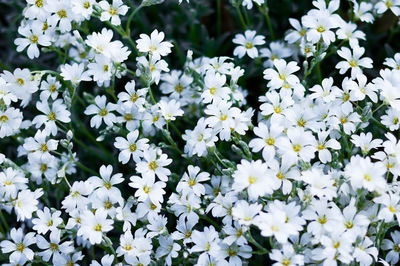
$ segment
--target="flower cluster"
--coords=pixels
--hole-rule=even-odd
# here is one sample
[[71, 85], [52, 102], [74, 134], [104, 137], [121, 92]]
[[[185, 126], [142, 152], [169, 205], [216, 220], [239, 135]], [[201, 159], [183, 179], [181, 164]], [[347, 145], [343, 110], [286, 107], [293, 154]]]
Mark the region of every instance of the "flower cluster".
[[[166, 31], [150, 28], [144, 33], [133, 30], [137, 14], [152, 5], [164, 4], [162, 0], [145, 0], [138, 4], [121, 0], [26, 0], [15, 41], [16, 51], [26, 53], [30, 60], [46, 54], [60, 61], [56, 68], [42, 69], [34, 67], [3, 70], [0, 74], [0, 204], [0, 262], [9, 265], [22, 265], [32, 263], [60, 265], [184, 265], [235, 265], [264, 263], [280, 265], [398, 264], [400, 252], [400, 145], [398, 132], [400, 125], [400, 52], [387, 55], [381, 64], [368, 49], [368, 28], [384, 16], [394, 16], [397, 24], [390, 29], [390, 40], [399, 28], [400, 0], [347, 1], [345, 6], [338, 0], [314, 0], [311, 8], [298, 19], [289, 18], [291, 29], [276, 35], [270, 15], [271, 10], [267, 0], [230, 1], [232, 11], [245, 30], [229, 35], [232, 55], [206, 56], [195, 49], [182, 52], [177, 42]], [[171, 3], [175, 9], [200, 7], [192, 0]], [[221, 31], [221, 0], [218, 1], [216, 33]], [[250, 21], [247, 11], [260, 19], [258, 25]], [[175, 48], [180, 64], [171, 60]]]

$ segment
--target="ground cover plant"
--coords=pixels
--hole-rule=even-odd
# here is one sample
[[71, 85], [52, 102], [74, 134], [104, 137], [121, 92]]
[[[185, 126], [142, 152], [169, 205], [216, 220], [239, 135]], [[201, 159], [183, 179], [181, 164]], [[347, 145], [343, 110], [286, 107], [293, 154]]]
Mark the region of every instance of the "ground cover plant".
[[398, 265], [400, 252], [400, 188], [398, 178], [400, 171], [400, 0], [298, 0], [203, 0], [2, 0], [0, 7], [0, 264], [5, 265], [347, 265]]

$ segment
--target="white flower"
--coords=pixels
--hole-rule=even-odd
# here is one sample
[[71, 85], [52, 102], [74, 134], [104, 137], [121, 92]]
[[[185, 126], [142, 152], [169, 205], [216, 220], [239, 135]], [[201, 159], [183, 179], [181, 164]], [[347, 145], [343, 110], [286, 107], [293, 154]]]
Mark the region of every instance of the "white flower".
[[73, 12], [78, 16], [80, 16], [84, 18], [85, 19], [90, 19], [91, 14], [92, 14], [94, 9], [93, 8], [95, 5], [96, 3], [97, 5], [96, 0], [72, 0]]
[[32, 220], [33, 225], [34, 223], [33, 229], [37, 231], [40, 234], [45, 234], [50, 230], [51, 232], [56, 231], [58, 231], [58, 227], [63, 221], [61, 217], [60, 219], [61, 211], [56, 211], [52, 213], [51, 213], [49, 208], [45, 207], [43, 211], [41, 210], [36, 211], [36, 215], [39, 217]]
[[302, 24], [309, 29], [306, 34], [307, 40], [313, 43], [318, 43], [321, 39], [328, 46], [335, 41], [335, 33], [330, 29], [338, 27], [336, 21], [330, 16], [325, 13], [327, 12], [321, 12], [316, 14], [315, 13], [302, 17]]
[[386, 168], [384, 164], [380, 162], [373, 163], [369, 157], [363, 158], [359, 156], [352, 156], [350, 162], [347, 166], [346, 164], [345, 173], [347, 177], [349, 177], [351, 185], [356, 189], [360, 188], [364, 188], [370, 191], [381, 191], [385, 189], [386, 185], [386, 181], [384, 177], [386, 172]]
[[89, 81], [93, 80], [90, 77], [88, 72], [84, 70], [85, 67], [83, 63], [79, 64], [75, 63], [71, 65], [70, 64], [66, 64], [61, 66], [61, 74], [60, 74], [66, 81], [70, 80], [73, 84], [77, 85], [82, 81]]
[[250, 205], [247, 201], [243, 200], [239, 200], [241, 201], [236, 202], [235, 206], [232, 209], [232, 215], [235, 220], [238, 220], [239, 224], [249, 226], [254, 222], [254, 217], [256, 217], [260, 212], [262, 208], [262, 205], [255, 203]]
[[386, 255], [385, 260], [392, 264], [390, 265], [395, 265], [399, 260], [399, 254], [398, 250], [400, 246], [400, 232], [398, 231], [394, 231], [390, 233], [392, 240], [387, 239], [383, 239], [382, 244], [382, 249], [385, 250], [390, 250]]
[[160, 112], [167, 122], [176, 120], [177, 115], [178, 116], [182, 116], [184, 113], [184, 112], [180, 107], [180, 103], [178, 102], [174, 99], [173, 99], [169, 101], [162, 100], [158, 103], [160, 110]]
[[372, 59], [371, 59], [367, 57], [361, 58], [365, 51], [365, 49], [361, 47], [357, 46], [353, 47], [353, 52], [348, 48], [347, 47], [343, 47], [339, 50], [337, 51], [338, 55], [345, 59], [347, 61], [342, 61], [337, 64], [336, 67], [339, 71], [340, 74], [344, 74], [350, 67], [351, 71], [351, 78], [354, 79], [358, 76], [362, 74], [362, 71], [360, 67], [368, 68], [372, 68]]
[[12, 228], [10, 232], [10, 236], [12, 240], [12, 242], [8, 240], [3, 240], [0, 244], [3, 253], [8, 253], [12, 252], [10, 256], [10, 261], [18, 261], [22, 258], [26, 258], [28, 260], [33, 260], [34, 252], [28, 247], [36, 242], [35, 233], [31, 232], [25, 235], [22, 228]]
[[49, 25], [54, 26], [58, 25], [59, 29], [63, 33], [71, 31], [72, 27], [71, 23], [75, 18], [75, 14], [72, 10], [72, 6], [70, 2], [65, 1], [61, 0], [50, 0], [52, 1], [48, 1], [48, 5], [46, 7], [48, 11], [52, 13], [52, 14], [48, 19], [48, 21]]
[[165, 56], [171, 52], [171, 47], [174, 47], [171, 43], [167, 41], [163, 41], [165, 36], [166, 35], [162, 32], [158, 32], [156, 28], [151, 34], [150, 36], [149, 36], [145, 34], [140, 34], [140, 39], [136, 40], [137, 45], [137, 49], [141, 52], [148, 53], [150, 54], [152, 59], [155, 60], [160, 60], [161, 56]]
[[374, 21], [374, 16], [369, 12], [372, 11], [373, 6], [371, 3], [363, 2], [359, 3], [355, 0], [352, 0], [354, 6], [353, 7], [355, 17], [359, 19], [364, 22], [371, 23]]
[[19, 130], [22, 122], [23, 116], [21, 111], [12, 107], [11, 107], [4, 110], [0, 110], [0, 138], [2, 138], [16, 134]]
[[95, 104], [90, 104], [92, 105], [88, 106], [84, 112], [87, 115], [91, 115], [95, 114], [96, 115], [91, 118], [90, 123], [91, 127], [99, 128], [103, 120], [107, 126], [112, 126], [117, 120], [116, 116], [111, 111], [117, 110], [116, 109], [116, 105], [112, 103], [108, 103], [106, 104], [107, 99], [105, 95], [101, 96], [97, 95], [95, 99]]
[[136, 176], [131, 176], [129, 186], [130, 186], [137, 189], [137, 190], [134, 196], [138, 198], [138, 201], [144, 201], [149, 198], [150, 199], [152, 203], [156, 204], [164, 202], [163, 201], [163, 196], [166, 192], [162, 189], [166, 186], [165, 182], [159, 181], [155, 182], [155, 176], [153, 176], [149, 175], [149, 176], [142, 177]]
[[214, 133], [214, 132], [211, 128], [207, 128], [207, 124], [205, 118], [201, 117], [197, 123], [196, 127], [192, 130], [185, 130], [185, 134], [182, 135], [182, 137], [186, 142], [185, 149], [184, 147], [185, 152], [192, 156], [192, 155], [205, 156], [207, 153], [207, 148], [215, 146], [215, 142], [219, 139]]
[[253, 1], [259, 6], [263, 4], [264, 2], [264, 0], [244, 0], [242, 4], [244, 6], [249, 10], [250, 9], [252, 9], [253, 5]]
[[237, 34], [233, 40], [233, 44], [234, 43], [239, 45], [234, 50], [233, 54], [238, 57], [241, 58], [247, 53], [247, 55], [251, 58], [259, 57], [258, 56], [258, 51], [256, 47], [254, 46], [266, 44], [264, 39], [265, 37], [260, 35], [256, 36], [256, 31], [246, 30], [244, 34], [245, 35], [239, 34]]
[[50, 233], [50, 241], [47, 241], [43, 236], [39, 235], [36, 237], [37, 239], [36, 243], [39, 248], [43, 250], [44, 248], [44, 251], [36, 253], [39, 257], [40, 255], [45, 262], [49, 261], [51, 256], [53, 256], [53, 264], [56, 264], [57, 259], [63, 255], [61, 254], [66, 254], [70, 253], [74, 251], [73, 242], [71, 241], [67, 241], [63, 243], [60, 244], [60, 231], [54, 231]]
[[94, 215], [92, 211], [86, 210], [82, 216], [82, 221], [81, 226], [78, 231], [77, 235], [89, 240], [92, 245], [96, 244], [100, 244], [102, 241], [103, 234], [113, 229], [113, 220], [107, 219], [107, 212], [99, 208]]
[[153, 177], [156, 175], [160, 180], [165, 182], [168, 181], [168, 176], [172, 173], [168, 168], [164, 168], [172, 162], [172, 159], [168, 159], [168, 155], [161, 153], [161, 150], [151, 148], [151, 149], [144, 150], [143, 156], [143, 160], [137, 163], [136, 167], [136, 171], [140, 173], [145, 177]]
[[251, 147], [253, 152], [258, 152], [262, 150], [263, 159], [267, 162], [274, 158], [275, 154], [275, 142], [278, 138], [282, 136], [283, 128], [279, 126], [272, 126], [268, 127], [265, 123], [259, 123], [258, 126], [254, 128], [254, 132], [259, 138], [252, 139], [249, 143], [249, 147]]
[[278, 180], [271, 178], [273, 177], [272, 173], [270, 169], [268, 169], [267, 165], [260, 160], [249, 162], [243, 159], [239, 165], [237, 165], [237, 169], [232, 176], [234, 180], [232, 187], [234, 191], [241, 191], [247, 188], [248, 194], [250, 200], [255, 200], [259, 197], [265, 196], [267, 194], [272, 194], [274, 189], [275, 190], [279, 188], [280, 184]]
[[187, 191], [192, 190], [195, 195], [200, 196], [205, 194], [205, 189], [204, 185], [200, 183], [206, 181], [210, 179], [210, 174], [207, 172], [200, 172], [200, 168], [196, 166], [189, 165], [188, 167], [188, 171], [184, 173], [184, 174], [181, 180], [178, 184], [175, 191], [183, 193], [187, 193]]
[[70, 117], [70, 113], [65, 105], [62, 99], [59, 99], [53, 102], [50, 108], [48, 101], [43, 99], [43, 101], [38, 101], [36, 105], [37, 109], [45, 115], [38, 115], [32, 120], [32, 124], [36, 125], [36, 128], [40, 128], [43, 124], [45, 125], [44, 132], [51, 135], [56, 136], [58, 131], [58, 128], [55, 121], [59, 121], [64, 123], [68, 123], [71, 121]]
[[376, 2], [375, 8], [378, 14], [382, 14], [386, 12], [389, 8], [393, 13], [394, 15], [399, 16], [400, 16], [400, 1], [398, 0], [380, 0], [377, 4]]
[[123, 4], [122, 0], [113, 0], [111, 5], [106, 1], [102, 0], [99, 4], [102, 10], [100, 20], [103, 21], [109, 21], [111, 18], [111, 24], [117, 26], [121, 24], [121, 19], [120, 21], [119, 15], [123, 15], [122, 16], [126, 14], [129, 8], [125, 5]]
[[312, 93], [313, 92], [310, 96], [311, 98], [316, 99], [322, 99], [326, 102], [331, 102], [335, 100], [340, 94], [339, 88], [335, 86], [333, 86], [333, 79], [331, 76], [330, 78], [326, 78], [322, 80], [322, 86], [318, 84], [309, 89]]
[[50, 46], [50, 38], [47, 33], [42, 31], [41, 25], [38, 25], [39, 21], [36, 21], [31, 24], [33, 25], [20, 26], [17, 32], [23, 36], [23, 38], [17, 38], [14, 42], [17, 46], [17, 51], [19, 52], [23, 51], [28, 46], [27, 53], [29, 58], [31, 59], [39, 57], [39, 50], [37, 45], [46, 46]]
[[293, 265], [304, 265], [304, 255], [298, 254], [296, 254], [295, 250], [291, 244], [286, 244], [284, 245], [283, 245], [281, 250], [275, 249], [272, 250], [270, 255], [270, 259], [271, 259], [278, 262], [274, 264], [272, 265], [288, 265], [286, 266]]
[[39, 202], [38, 199], [39, 198], [43, 195], [43, 193], [42, 188], [38, 189], [33, 192], [27, 189], [20, 192], [19, 192], [15, 201], [15, 206], [14, 206], [18, 221], [23, 221], [26, 219], [31, 219], [32, 217], [33, 212], [37, 211]]
[[29, 69], [24, 69], [16, 68], [13, 73], [5, 70], [0, 76], [6, 81], [8, 85], [10, 90], [14, 94], [20, 99], [24, 101], [29, 101], [31, 94], [38, 90], [38, 85], [36, 80], [32, 79], [32, 77]]
[[222, 100], [227, 100], [229, 97], [229, 93], [232, 91], [226, 86], [226, 76], [222, 74], [217, 73], [211, 70], [207, 71], [204, 79], [205, 85], [205, 89], [201, 95], [203, 99], [204, 103], [208, 103], [217, 101]]
[[51, 139], [47, 140], [47, 138], [48, 134], [46, 132], [38, 130], [35, 135], [34, 137], [30, 137], [25, 139], [25, 144], [24, 142], [23, 147], [26, 151], [30, 152], [28, 154], [28, 159], [31, 158], [42, 158], [45, 160], [49, 160], [49, 158], [53, 156], [49, 152], [56, 150], [58, 145], [58, 140], [55, 140]]
[[143, 152], [149, 148], [149, 146], [147, 143], [149, 140], [145, 138], [141, 139], [138, 139], [139, 133], [138, 129], [134, 131], [129, 133], [128, 134], [126, 139], [125, 139], [121, 137], [117, 137], [115, 140], [114, 146], [120, 150], [120, 153], [118, 159], [121, 163], [126, 164], [130, 160], [131, 156], [136, 163], [141, 161], [141, 159], [143, 156]]
[[273, 64], [277, 70], [271, 69], [267, 69], [263, 72], [264, 76], [264, 79], [269, 80], [268, 87], [275, 89], [283, 87], [287, 87], [291, 88], [296, 84], [300, 82], [298, 77], [292, 73], [299, 71], [300, 67], [298, 67], [296, 62], [292, 62], [286, 63], [286, 61], [282, 59], [276, 59]]
[[287, 134], [288, 138], [280, 138], [276, 145], [277, 145], [280, 154], [282, 154], [282, 159], [290, 162], [295, 163], [300, 159], [304, 160], [305, 162], [309, 162], [313, 157], [314, 159], [314, 154], [316, 150], [315, 145], [316, 140], [309, 131], [306, 131], [302, 128], [292, 127], [287, 130]]
[[286, 213], [280, 210], [274, 210], [273, 212], [267, 213], [260, 213], [255, 219], [254, 223], [258, 226], [261, 231], [261, 235], [266, 237], [273, 236], [279, 243], [284, 244], [288, 242], [289, 236], [298, 234], [294, 226], [286, 222], [287, 217]]

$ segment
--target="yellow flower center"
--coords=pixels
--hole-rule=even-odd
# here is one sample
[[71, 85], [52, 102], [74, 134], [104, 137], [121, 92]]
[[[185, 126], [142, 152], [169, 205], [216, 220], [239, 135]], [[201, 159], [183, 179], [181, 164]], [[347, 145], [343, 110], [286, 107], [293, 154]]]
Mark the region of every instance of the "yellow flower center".
[[291, 264], [291, 260], [287, 258], [284, 258], [281, 263], [281, 264], [285, 266], [289, 266]]
[[389, 207], [390, 212], [395, 213], [397, 210], [392, 206]]
[[49, 89], [50, 92], [56, 92], [57, 90], [56, 86], [53, 84], [52, 84]]
[[104, 65], [103, 67], [103, 71], [106, 72], [108, 72], [109, 68], [109, 66], [108, 65]]
[[83, 3], [83, 7], [86, 9], [89, 9], [91, 5], [90, 2], [87, 1]]
[[223, 121], [225, 121], [227, 119], [227, 115], [222, 115], [221, 117], [220, 115], [220, 120]]
[[126, 121], [130, 121], [133, 120], [133, 116], [130, 114], [126, 114], [125, 113], [124, 118]]
[[233, 257], [237, 255], [237, 252], [233, 250], [228, 250], [228, 255], [231, 257]]
[[101, 224], [97, 224], [94, 226], [94, 230], [98, 232], [100, 232], [102, 229], [102, 225]]
[[188, 182], [189, 186], [193, 186], [197, 183], [195, 179], [189, 179]]
[[48, 147], [47, 144], [43, 143], [45, 144], [41, 144], [40, 148], [38, 149], [43, 152], [43, 153], [48, 151]]
[[279, 106], [278, 106], [274, 107], [274, 109], [275, 113], [280, 114], [282, 112], [282, 108]]
[[130, 245], [125, 245], [124, 248], [125, 250], [130, 251], [132, 248], [132, 246]]
[[53, 221], [51, 218], [47, 223], [46, 225], [49, 227], [53, 226]]
[[48, 23], [45, 21], [43, 24], [42, 30], [45, 31], [48, 29]]
[[306, 125], [306, 120], [302, 118], [300, 118], [297, 122], [298, 126], [303, 127]]
[[278, 232], [279, 230], [280, 229], [276, 226], [272, 225], [271, 228], [272, 231], [274, 232]]
[[183, 86], [179, 83], [175, 86], [174, 90], [179, 93], [181, 93], [183, 90]]
[[16, 246], [16, 251], [21, 252], [23, 252], [25, 248], [25, 245], [22, 243], [17, 243]]
[[246, 49], [250, 49], [253, 48], [253, 44], [250, 42], [246, 42], [245, 47]]
[[152, 53], [156, 51], [157, 50], [157, 46], [155, 45], [150, 45], [149, 47], [150, 53]]
[[48, 117], [49, 120], [52, 121], [56, 120], [56, 114], [53, 112], [49, 112]]
[[348, 122], [348, 121], [347, 117], [341, 117], [340, 120], [341, 123], [344, 124]]
[[151, 189], [152, 188], [145, 185], [143, 188], [143, 190], [146, 194], [150, 193]]
[[38, 36], [34, 35], [32, 35], [29, 39], [32, 44], [34, 44], [38, 42]]
[[293, 150], [296, 152], [300, 152], [301, 148], [301, 145], [297, 144], [294, 144], [293, 146]]
[[357, 60], [353, 59], [352, 58], [349, 62], [349, 65], [352, 67], [357, 67], [358, 65]]
[[137, 149], [137, 147], [135, 143], [133, 143], [129, 145], [129, 148], [130, 152], [135, 152]]
[[272, 137], [266, 139], [266, 144], [270, 146], [274, 145], [275, 141], [274, 138], [270, 138]]
[[42, 163], [40, 166], [40, 171], [42, 172], [46, 172], [48, 168], [47, 164]]
[[322, 150], [325, 149], [325, 145], [326, 144], [323, 143], [319, 144], [317, 148], [318, 150]]
[[104, 208], [107, 209], [111, 209], [112, 207], [112, 203], [110, 201], [106, 201], [104, 204]]
[[99, 111], [99, 115], [103, 117], [107, 115], [108, 113], [107, 109], [104, 108]]
[[322, 33], [326, 30], [325, 29], [321, 24], [319, 27], [318, 26], [316, 30], [320, 33]]
[[37, 8], [42, 8], [44, 5], [43, 0], [36, 0], [35, 2], [35, 6], [39, 7]]
[[210, 94], [214, 95], [216, 92], [216, 88], [212, 87], [211, 89], [210, 87]]
[[327, 219], [325, 215], [323, 215], [323, 216], [318, 218], [318, 222], [321, 224], [325, 224], [327, 221]]
[[257, 180], [256, 177], [252, 176], [249, 177], [249, 182], [250, 184], [254, 184]]
[[110, 188], [111, 190], [112, 184], [108, 181], [107, 181], [104, 183], [104, 187], [109, 190]]
[[155, 171], [156, 170], [158, 166], [156, 162], [155, 161], [151, 161], [149, 164], [149, 166], [150, 170]]
[[138, 97], [137, 93], [133, 93], [135, 94], [131, 95], [130, 100], [132, 102], [136, 102], [138, 100], [139, 96]]
[[282, 180], [286, 177], [282, 174], [284, 173], [278, 172], [276, 175], [276, 176], [278, 179]]
[[58, 11], [57, 14], [60, 18], [66, 18], [67, 17], [67, 13], [66, 10], [62, 9]]
[[25, 82], [24, 81], [22, 78], [18, 78], [16, 81], [16, 82], [19, 86], [23, 86]]
[[5, 115], [1, 115], [3, 116], [0, 116], [0, 122], [5, 123], [10, 119]]
[[371, 175], [367, 174], [366, 175], [365, 173], [364, 178], [366, 181], [371, 181], [372, 179]]
[[387, 8], [391, 8], [393, 6], [393, 2], [391, 1], [387, 1], [385, 4]]
[[354, 225], [352, 221], [347, 221], [344, 223], [346, 228], [349, 229], [353, 228]]
[[118, 10], [114, 7], [110, 7], [109, 12], [110, 15], [113, 16], [114, 16], [118, 14]]
[[59, 249], [58, 245], [55, 243], [50, 243], [50, 250], [53, 251], [58, 251]]

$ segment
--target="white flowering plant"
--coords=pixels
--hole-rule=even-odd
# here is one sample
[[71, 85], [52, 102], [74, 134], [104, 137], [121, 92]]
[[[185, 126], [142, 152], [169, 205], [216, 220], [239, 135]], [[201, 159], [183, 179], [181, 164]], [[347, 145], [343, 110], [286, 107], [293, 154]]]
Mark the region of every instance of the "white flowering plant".
[[400, 252], [400, 52], [400, 0], [304, 0], [296, 1], [248, 0], [27, 0], [1, 1], [0, 69], [0, 264], [5, 265], [270, 265], [398, 265]]

